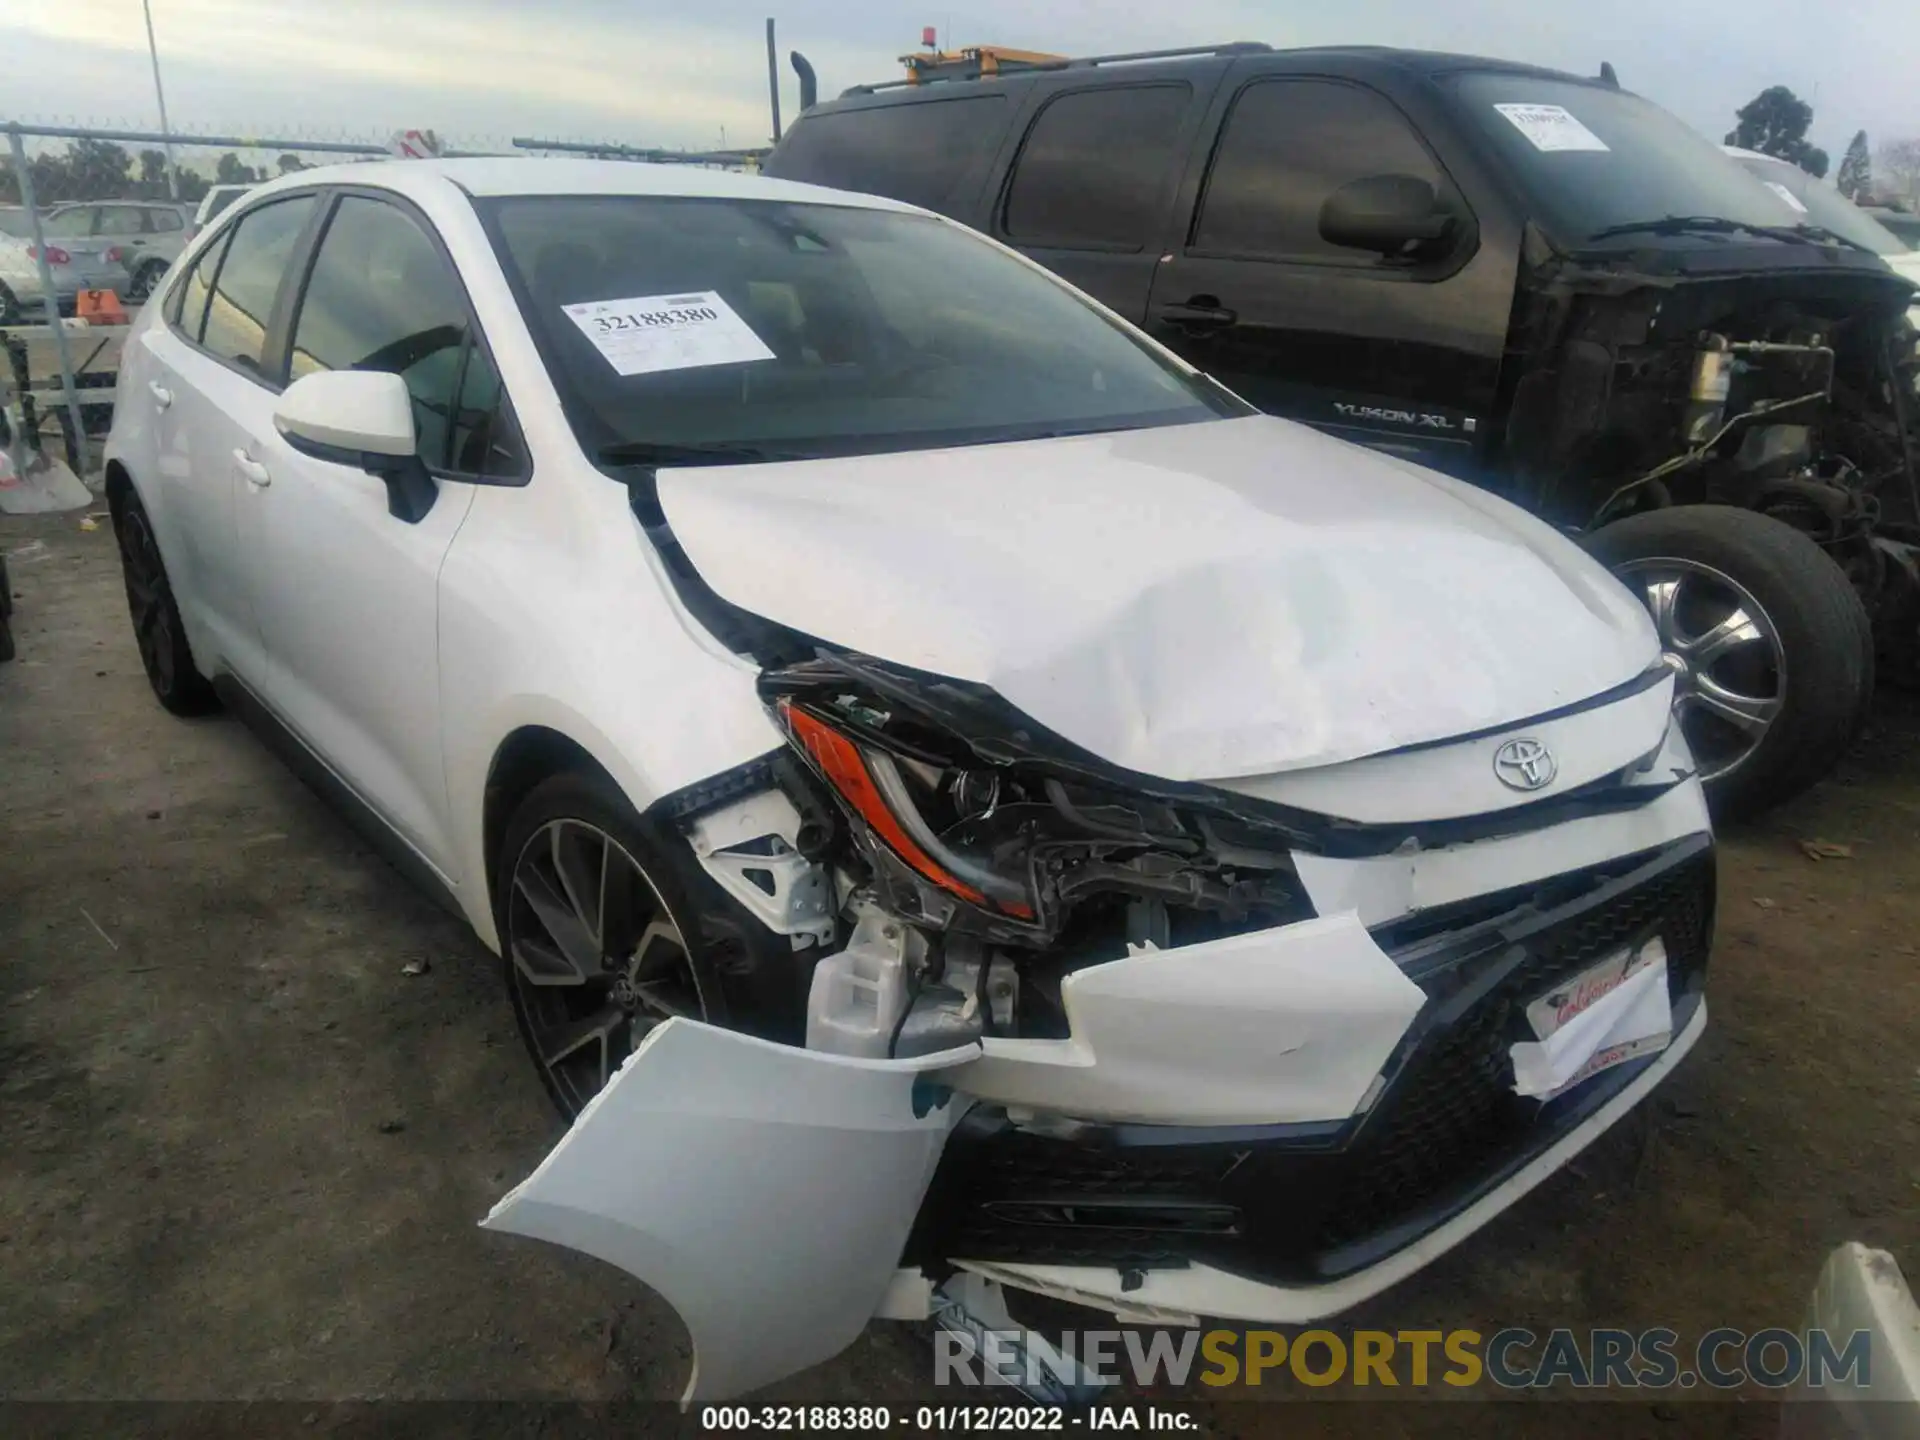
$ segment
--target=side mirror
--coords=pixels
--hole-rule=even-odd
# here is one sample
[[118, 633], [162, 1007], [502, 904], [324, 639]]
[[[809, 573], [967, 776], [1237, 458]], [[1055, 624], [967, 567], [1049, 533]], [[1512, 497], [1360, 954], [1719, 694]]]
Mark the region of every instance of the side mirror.
[[1413, 176], [1390, 174], [1359, 178], [1337, 189], [1322, 205], [1319, 220], [1320, 236], [1331, 244], [1394, 256], [1434, 254], [1452, 240], [1459, 218], [1442, 203], [1431, 183]]
[[361, 469], [382, 479], [387, 486], [389, 514], [408, 523], [418, 523], [431, 510], [439, 489], [419, 457], [411, 398], [403, 378], [393, 373], [369, 371], [321, 371], [297, 379], [281, 394], [273, 412], [276, 428], [290, 447], [314, 459]]

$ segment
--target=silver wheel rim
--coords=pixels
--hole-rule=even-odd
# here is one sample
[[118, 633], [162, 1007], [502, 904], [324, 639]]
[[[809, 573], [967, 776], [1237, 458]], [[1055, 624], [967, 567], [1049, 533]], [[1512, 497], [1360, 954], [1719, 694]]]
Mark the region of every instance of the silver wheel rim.
[[516, 859], [507, 909], [509, 975], [526, 1023], [526, 1037], [534, 1058], [570, 1110], [576, 1113], [603, 1087], [649, 1029], [674, 1015], [706, 1019], [707, 1007], [679, 925], [647, 873], [618, 841], [583, 820], [553, 819], [533, 833]]
[[1638, 591], [1656, 626], [1666, 664], [1675, 674], [1674, 712], [1705, 782], [1720, 780], [1739, 770], [1760, 747], [1785, 705], [1788, 677], [1785, 653], [1774, 622], [1751, 593], [1725, 573], [1695, 560], [1649, 557], [1620, 564], [1617, 571]]

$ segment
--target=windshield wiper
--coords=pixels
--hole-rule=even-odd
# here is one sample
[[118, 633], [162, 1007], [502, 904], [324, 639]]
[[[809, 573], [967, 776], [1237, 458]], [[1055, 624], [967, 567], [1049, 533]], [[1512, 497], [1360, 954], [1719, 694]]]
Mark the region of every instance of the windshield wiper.
[[745, 464], [802, 459], [807, 457], [745, 444], [680, 444], [637, 440], [617, 442], [603, 446], [596, 453], [597, 463], [618, 465], [685, 466]]
[[1839, 245], [1868, 254], [1877, 254], [1871, 247], [1821, 225], [1803, 222], [1792, 227], [1796, 232], [1825, 242]]
[[1663, 215], [1656, 221], [1629, 221], [1624, 225], [1611, 225], [1588, 236], [1588, 240], [1609, 240], [1619, 234], [1756, 234], [1765, 240], [1778, 240], [1807, 247], [1818, 243], [1811, 231], [1820, 228], [1813, 224], [1790, 228], [1779, 225], [1750, 225], [1745, 221], [1731, 221], [1720, 215]]

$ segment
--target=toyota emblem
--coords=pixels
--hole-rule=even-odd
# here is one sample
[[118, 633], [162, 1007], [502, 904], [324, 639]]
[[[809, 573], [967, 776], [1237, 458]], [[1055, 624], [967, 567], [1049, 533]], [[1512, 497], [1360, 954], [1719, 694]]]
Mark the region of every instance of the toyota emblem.
[[1502, 744], [1494, 754], [1493, 765], [1497, 778], [1504, 784], [1517, 791], [1536, 791], [1550, 784], [1557, 774], [1557, 764], [1550, 750], [1540, 741], [1529, 737], [1510, 740]]

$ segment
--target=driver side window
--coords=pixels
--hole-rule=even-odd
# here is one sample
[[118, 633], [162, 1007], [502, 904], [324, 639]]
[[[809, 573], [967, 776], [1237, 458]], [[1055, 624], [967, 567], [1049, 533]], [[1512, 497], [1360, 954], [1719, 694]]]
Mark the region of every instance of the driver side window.
[[[290, 381], [321, 370], [349, 369], [392, 372], [404, 378], [412, 400], [420, 458], [436, 471], [458, 468], [451, 454], [463, 372], [472, 340], [465, 297], [450, 266], [422, 228], [397, 206], [350, 194], [341, 199], [322, 238], [293, 329]], [[483, 360], [485, 352], [473, 346], [474, 358]]]

